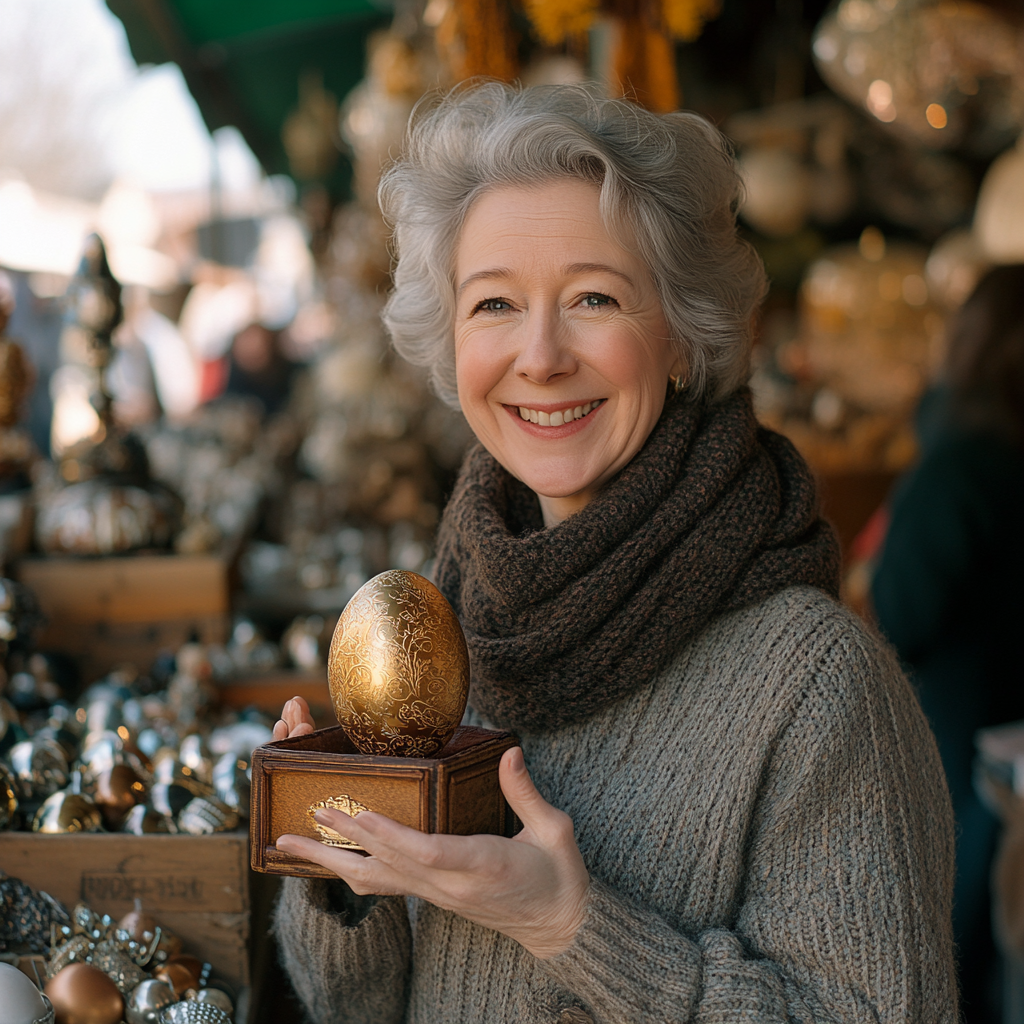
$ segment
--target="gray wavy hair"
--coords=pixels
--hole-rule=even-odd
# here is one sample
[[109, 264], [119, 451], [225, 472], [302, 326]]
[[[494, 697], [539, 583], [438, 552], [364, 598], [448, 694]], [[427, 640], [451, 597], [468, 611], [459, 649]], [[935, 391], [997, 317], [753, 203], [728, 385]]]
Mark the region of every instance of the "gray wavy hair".
[[656, 286], [673, 341], [687, 364], [691, 399], [721, 400], [748, 381], [753, 314], [767, 290], [762, 262], [749, 244], [737, 237], [735, 219], [742, 188], [727, 141], [708, 121], [693, 113], [652, 114], [628, 101], [601, 97], [585, 86], [515, 87], [488, 81], [420, 105], [412, 115], [403, 155], [384, 172], [379, 188], [380, 207], [394, 230], [394, 288], [382, 315], [397, 351], [411, 363], [429, 368], [433, 386], [444, 402], [458, 408], [454, 354], [455, 256], [462, 225], [473, 203], [485, 192], [498, 187], [533, 187], [552, 180], [578, 179], [598, 186], [600, 211], [611, 234], [645, 263]]

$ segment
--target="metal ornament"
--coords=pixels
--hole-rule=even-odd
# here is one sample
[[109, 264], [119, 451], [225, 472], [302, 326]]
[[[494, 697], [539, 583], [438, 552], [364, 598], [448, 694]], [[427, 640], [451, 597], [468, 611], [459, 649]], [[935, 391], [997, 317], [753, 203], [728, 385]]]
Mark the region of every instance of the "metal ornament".
[[175, 1003], [176, 997], [171, 987], [164, 981], [154, 978], [143, 980], [132, 992], [126, 1002], [126, 1015], [128, 1024], [158, 1024], [162, 1019], [164, 1010]]
[[161, 1019], [161, 1024], [231, 1024], [232, 1018], [226, 1011], [211, 1003], [191, 1000], [177, 1003], [164, 1010]]
[[34, 953], [45, 953], [50, 943], [54, 926], [59, 927], [70, 922], [70, 918], [65, 907], [47, 893], [37, 891], [17, 878], [8, 877], [0, 870], [0, 950], [12, 947], [26, 947]]
[[15, 824], [15, 820], [18, 808], [18, 800], [15, 777], [4, 763], [0, 760], [0, 831], [11, 827]]
[[37, 737], [17, 744], [10, 749], [9, 760], [16, 775], [22, 798], [26, 800], [43, 800], [67, 786], [69, 779], [69, 768], [63, 749], [55, 740]]
[[139, 804], [131, 809], [121, 826], [121, 831], [136, 835], [176, 832], [177, 828], [172, 820], [149, 804]]
[[341, 794], [315, 802], [308, 807], [307, 812], [312, 824], [319, 836], [322, 843], [329, 846], [355, 850], [363, 850], [361, 846], [339, 834], [336, 830], [320, 823], [315, 816], [318, 810], [329, 809], [338, 810], [352, 817], [370, 809], [347, 794]]
[[215, 1006], [233, 1018], [234, 1012], [234, 1005], [229, 995], [221, 989], [203, 987], [188, 998], [195, 1002]]
[[64, 834], [78, 832], [96, 832], [102, 830], [102, 817], [94, 803], [86, 797], [70, 791], [61, 791], [47, 798], [37, 811], [32, 823], [32, 831], [48, 834]]
[[469, 661], [464, 635], [452, 607], [432, 583], [414, 572], [390, 570], [375, 577], [357, 591], [341, 615], [332, 638], [328, 661], [329, 686], [336, 715], [349, 739], [361, 753], [390, 756], [432, 757], [448, 742], [463, 717], [469, 690]]
[[54, 1020], [53, 1008], [48, 999], [40, 993], [30, 979], [22, 971], [10, 964], [0, 963], [0, 1006], [2, 1006], [3, 1020], [12, 1024], [53, 1024]]
[[192, 835], [203, 835], [237, 828], [239, 821], [239, 814], [216, 797], [195, 797], [178, 815], [177, 824], [182, 831]]
[[145, 974], [117, 941], [105, 940], [95, 946], [90, 962], [109, 977], [116, 985], [122, 996], [126, 996], [138, 986], [145, 978]]

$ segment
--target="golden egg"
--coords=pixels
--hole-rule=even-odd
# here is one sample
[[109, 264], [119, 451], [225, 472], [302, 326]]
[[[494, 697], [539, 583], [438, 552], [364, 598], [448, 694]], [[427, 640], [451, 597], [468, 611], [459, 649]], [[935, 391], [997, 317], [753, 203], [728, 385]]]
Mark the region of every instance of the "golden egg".
[[460, 624], [450, 604], [430, 581], [412, 572], [391, 569], [370, 580], [353, 596], [339, 619], [331, 643], [328, 661], [329, 684], [336, 716], [351, 741], [361, 753], [392, 756], [431, 757], [448, 742], [463, 717], [469, 689], [468, 652]]
[[146, 799], [147, 792], [144, 784], [133, 768], [126, 764], [116, 765], [100, 774], [97, 779], [94, 800], [102, 815], [106, 826], [113, 831], [119, 828], [132, 808]]
[[124, 1010], [123, 999], [114, 982], [98, 969], [86, 963], [72, 963], [60, 970], [47, 984], [44, 990], [54, 1007], [56, 1024], [116, 1024], [121, 1021]]
[[[157, 923], [154, 917], [143, 910], [141, 900], [136, 898], [134, 909], [123, 916], [117, 924], [118, 929], [126, 931], [133, 940], [148, 943], [155, 934]], [[146, 933], [149, 933], [149, 939], [145, 938]]]

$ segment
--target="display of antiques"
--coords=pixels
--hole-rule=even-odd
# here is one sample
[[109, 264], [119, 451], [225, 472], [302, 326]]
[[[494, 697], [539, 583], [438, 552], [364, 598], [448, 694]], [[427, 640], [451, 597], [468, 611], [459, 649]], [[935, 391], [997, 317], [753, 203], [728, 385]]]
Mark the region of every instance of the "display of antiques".
[[106, 372], [114, 356], [113, 334], [123, 317], [120, 286], [110, 270], [102, 240], [95, 234], [88, 239], [79, 270], [68, 289], [66, 322], [60, 343], [66, 358], [92, 374], [92, 399], [98, 422], [92, 436], [71, 446], [60, 456], [59, 481], [42, 478], [37, 504], [36, 540], [43, 552], [87, 555], [116, 554], [144, 548], [168, 548], [181, 525], [181, 500], [167, 487], [151, 478], [145, 447], [137, 436], [123, 431], [115, 424], [112, 399], [107, 387]]
[[83, 901], [69, 911], [54, 898], [0, 872], [0, 906], [3, 910], [0, 948], [6, 962], [0, 962], [0, 1005], [5, 1023], [14, 1024], [163, 1024], [192, 1021], [196, 1024], [226, 1024], [234, 1019], [235, 995], [230, 985], [213, 976], [212, 966], [185, 951], [181, 939], [144, 910], [141, 899], [119, 921], [98, 913]]
[[265, 744], [253, 752], [250, 845], [253, 869], [264, 872], [330, 878], [325, 868], [277, 850], [275, 842], [285, 832], [305, 835], [332, 846], [361, 849], [316, 818], [317, 810], [333, 807], [353, 816], [372, 809], [420, 831], [456, 834], [507, 834], [513, 822], [498, 783], [497, 768], [502, 753], [517, 742], [511, 733], [460, 725], [468, 698], [469, 668], [465, 638], [452, 608], [432, 583], [415, 573], [393, 569], [373, 578], [356, 593], [340, 617], [331, 642], [328, 667], [330, 693], [339, 725]]
[[266, 720], [257, 712], [220, 712], [215, 678], [253, 661], [254, 636], [240, 637], [223, 649], [188, 643], [177, 652], [170, 672], [167, 665], [154, 666], [165, 675], [164, 687], [126, 667], [91, 685], [77, 702], [60, 682], [61, 665], [31, 649], [31, 635], [39, 619], [30, 591], [18, 583], [0, 579], [0, 628], [6, 653], [6, 684], [0, 702], [0, 829], [22, 829], [44, 834], [67, 834], [76, 832], [181, 833], [199, 836], [236, 829], [249, 812], [250, 753], [272, 735]]

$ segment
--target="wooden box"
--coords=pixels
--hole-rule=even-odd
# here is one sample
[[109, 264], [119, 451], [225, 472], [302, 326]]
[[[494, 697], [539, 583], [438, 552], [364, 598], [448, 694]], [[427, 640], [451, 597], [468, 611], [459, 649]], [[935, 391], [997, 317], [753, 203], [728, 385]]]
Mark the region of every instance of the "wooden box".
[[229, 559], [223, 554], [190, 555], [156, 554], [93, 558], [54, 557], [22, 559], [16, 566], [16, 577], [34, 591], [48, 621], [39, 639], [39, 648], [70, 655], [79, 662], [87, 681], [127, 662], [146, 669], [160, 650], [173, 650], [192, 639], [215, 644], [226, 641], [229, 623]]
[[0, 869], [53, 896], [70, 908], [83, 899], [96, 911], [118, 918], [133, 908], [135, 897], [143, 900], [144, 909], [183, 940], [185, 951], [213, 964], [215, 972], [240, 990], [249, 984], [250, 893], [246, 834], [235, 832], [209, 836], [104, 834], [47, 835], [21, 832], [0, 832]]
[[512, 733], [461, 726], [436, 758], [389, 757], [359, 754], [339, 725], [257, 747], [252, 760], [251, 853], [255, 871], [312, 877], [335, 877], [328, 869], [278, 851], [274, 845], [281, 834], [298, 834], [323, 841], [312, 816], [319, 803], [337, 799], [344, 809], [373, 810], [426, 833], [510, 835], [514, 819], [500, 790], [497, 768], [503, 752], [518, 743]]

